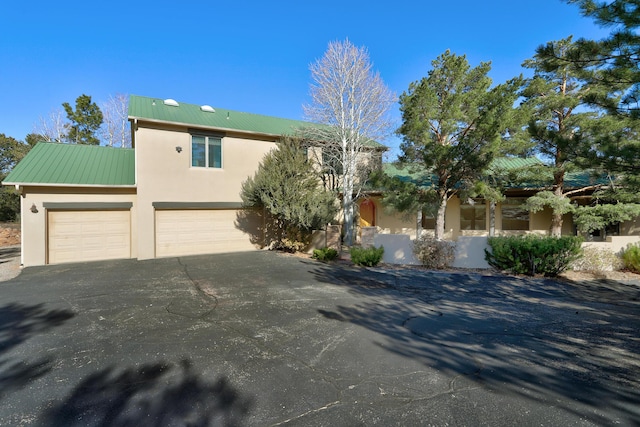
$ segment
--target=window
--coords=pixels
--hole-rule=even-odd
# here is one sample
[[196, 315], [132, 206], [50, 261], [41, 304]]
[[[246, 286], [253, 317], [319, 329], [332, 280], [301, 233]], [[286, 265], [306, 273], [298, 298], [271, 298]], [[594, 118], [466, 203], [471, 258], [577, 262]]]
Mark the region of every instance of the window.
[[486, 230], [486, 206], [483, 200], [473, 200], [472, 203], [465, 203], [460, 206], [460, 230]]
[[430, 230], [434, 230], [436, 226], [436, 218], [434, 213], [426, 209], [423, 209], [422, 216], [422, 220], [421, 227], [424, 229]]
[[206, 136], [192, 135], [191, 154], [191, 163], [193, 167], [218, 168], [222, 168], [222, 142], [221, 137], [211, 136]]
[[613, 224], [607, 224], [604, 230], [596, 230], [590, 233], [590, 236], [596, 240], [600, 239], [601, 240], [605, 239], [608, 236], [620, 236], [620, 223], [615, 223]]
[[529, 211], [524, 207], [525, 199], [519, 198], [508, 198], [501, 203], [502, 223], [502, 230], [529, 230]]
[[326, 172], [330, 174], [342, 175], [343, 171], [342, 163], [339, 156], [334, 152], [326, 149], [322, 149], [322, 162]]

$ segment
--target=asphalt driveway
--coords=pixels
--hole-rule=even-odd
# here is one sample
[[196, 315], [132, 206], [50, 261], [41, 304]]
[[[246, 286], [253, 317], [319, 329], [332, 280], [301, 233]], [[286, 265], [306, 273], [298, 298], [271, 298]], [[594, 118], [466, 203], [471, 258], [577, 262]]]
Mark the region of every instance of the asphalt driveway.
[[16, 279], [0, 283], [0, 425], [115, 426], [296, 425], [382, 425], [539, 426], [640, 425], [640, 286], [617, 283], [563, 283], [539, 279], [521, 279], [466, 274], [328, 266], [309, 260], [267, 252], [137, 261], [133, 260], [27, 268]]

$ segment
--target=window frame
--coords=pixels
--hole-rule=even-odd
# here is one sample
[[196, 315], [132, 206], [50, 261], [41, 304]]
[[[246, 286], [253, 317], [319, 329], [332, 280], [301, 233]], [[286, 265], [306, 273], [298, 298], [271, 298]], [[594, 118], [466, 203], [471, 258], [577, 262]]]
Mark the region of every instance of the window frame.
[[[217, 133], [204, 132], [200, 131], [190, 131], [191, 138], [189, 156], [190, 154], [190, 168], [222, 170], [224, 167], [224, 155], [223, 142], [225, 135]], [[204, 138], [204, 166], [194, 165], [194, 138]], [[212, 166], [210, 163], [210, 140], [212, 139], [219, 141], [220, 152], [219, 161], [220, 166]]]
[[[531, 214], [529, 210], [524, 207], [526, 204], [526, 197], [513, 197], [511, 198], [507, 198], [501, 202], [500, 212], [500, 216], [501, 220], [500, 229], [504, 231], [529, 231], [531, 226]], [[507, 211], [511, 210], [515, 211], [526, 212], [526, 228], [505, 228], [505, 216], [504, 214], [505, 210], [505, 206]], [[511, 221], [516, 221], [525, 222], [521, 218], [520, 220], [516, 219]], [[509, 219], [513, 218], [517, 218], [517, 216], [510, 216]]]
[[[487, 205], [486, 200], [482, 199], [473, 199], [473, 203], [464, 202], [460, 204], [460, 222], [459, 226], [461, 231], [487, 231]], [[470, 210], [473, 209], [473, 219], [469, 220], [465, 219], [463, 212], [465, 210]], [[463, 227], [463, 221], [468, 223], [474, 228], [467, 228]], [[482, 212], [482, 218], [478, 218], [477, 212]], [[482, 228], [475, 228], [479, 226]]]

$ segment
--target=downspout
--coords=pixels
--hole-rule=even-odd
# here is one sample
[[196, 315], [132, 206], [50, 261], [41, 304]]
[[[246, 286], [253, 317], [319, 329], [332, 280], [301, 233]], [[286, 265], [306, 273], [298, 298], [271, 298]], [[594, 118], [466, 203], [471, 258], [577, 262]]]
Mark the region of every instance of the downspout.
[[24, 268], [24, 255], [25, 251], [24, 238], [25, 240], [24, 225], [25, 221], [24, 216], [24, 197], [22, 193], [22, 190], [19, 184], [15, 184], [15, 188], [18, 193], [20, 200], [20, 213], [21, 217], [20, 222], [21, 246], [20, 262], [20, 266]]

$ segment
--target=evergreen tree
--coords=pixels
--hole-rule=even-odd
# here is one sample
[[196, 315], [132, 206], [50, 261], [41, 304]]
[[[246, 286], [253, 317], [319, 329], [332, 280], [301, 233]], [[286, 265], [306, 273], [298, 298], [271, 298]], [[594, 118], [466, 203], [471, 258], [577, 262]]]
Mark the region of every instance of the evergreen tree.
[[[580, 69], [566, 59], [573, 48], [571, 37], [559, 41], [551, 42], [540, 48], [533, 58], [524, 62], [523, 67], [534, 69], [534, 76], [523, 90], [524, 104], [528, 106], [532, 114], [528, 127], [529, 135], [535, 143], [535, 151], [544, 159], [550, 161], [553, 177], [550, 190], [542, 191], [528, 200], [528, 207], [534, 212], [550, 207], [552, 211], [551, 235], [561, 236], [564, 214], [572, 212], [574, 208], [565, 187], [566, 173], [576, 168], [576, 163], [581, 161], [585, 148], [591, 146], [587, 130], [597, 115], [593, 110], [584, 110], [587, 104], [586, 97], [589, 92], [589, 87], [580, 77]], [[577, 190], [571, 190], [572, 195]]]
[[[640, 35], [637, 31], [640, 27], [640, 2], [636, 0], [597, 1], [591, 0], [564, 0], [578, 5], [584, 16], [592, 18], [601, 26], [612, 29], [610, 35], [601, 40], [579, 39], [569, 57], [565, 59], [581, 70], [584, 79], [589, 83], [590, 91], [586, 99], [589, 104], [608, 112], [608, 116], [594, 127], [598, 140], [598, 146], [591, 148], [585, 157], [587, 167], [597, 167], [614, 173], [625, 181], [623, 186], [617, 189], [637, 193], [640, 188], [640, 108], [638, 103], [640, 99]], [[549, 56], [554, 52], [543, 52]]]
[[[13, 168], [28, 152], [33, 147], [5, 134], [0, 134], [0, 181], [2, 181]], [[20, 207], [19, 196], [13, 187], [2, 186], [0, 189], [0, 221], [11, 221], [16, 220], [20, 212]]]
[[90, 96], [83, 94], [76, 99], [76, 104], [75, 111], [69, 103], [63, 103], [62, 105], [70, 122], [69, 130], [66, 137], [69, 143], [97, 145], [101, 142], [96, 135], [103, 121], [103, 115], [97, 104], [93, 102]]
[[519, 78], [491, 88], [492, 81], [488, 76], [491, 64], [484, 62], [472, 69], [465, 56], [458, 56], [447, 51], [432, 62], [432, 69], [425, 78], [411, 84], [408, 91], [401, 95], [400, 101], [403, 123], [397, 132], [403, 137], [400, 161], [408, 165], [414, 173], [422, 175], [422, 182], [432, 181], [431, 190], [437, 206], [435, 237], [442, 240], [444, 233], [444, 223], [447, 201], [458, 191], [473, 185], [489, 165], [498, 151], [501, 139], [508, 130], [514, 117], [513, 107], [521, 82]]
[[268, 153], [260, 164], [255, 175], [243, 182], [241, 196], [245, 206], [264, 208], [271, 218], [266, 234], [268, 242], [275, 248], [300, 249], [300, 243], [306, 242], [313, 229], [321, 229], [335, 217], [337, 211], [335, 194], [321, 188], [319, 175], [296, 140], [285, 138], [278, 144], [278, 148]]

